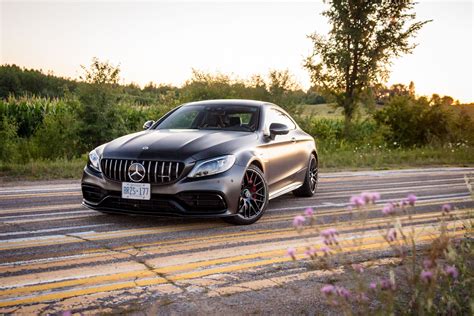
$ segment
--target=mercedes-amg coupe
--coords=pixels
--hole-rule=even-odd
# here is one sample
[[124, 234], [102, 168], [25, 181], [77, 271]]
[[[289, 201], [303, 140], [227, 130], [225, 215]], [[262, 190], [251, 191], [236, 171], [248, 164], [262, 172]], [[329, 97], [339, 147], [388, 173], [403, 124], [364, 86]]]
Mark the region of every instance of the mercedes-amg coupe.
[[92, 209], [107, 213], [128, 213], [142, 215], [208, 217], [220, 217], [234, 224], [252, 224], [263, 215], [269, 200], [290, 192], [299, 197], [310, 197], [315, 193], [318, 181], [318, 158], [314, 139], [298, 127], [297, 123], [281, 108], [271, 103], [247, 100], [213, 100], [188, 103], [174, 109], [156, 121], [146, 121], [143, 131], [124, 136], [91, 150], [82, 178], [83, 204]]

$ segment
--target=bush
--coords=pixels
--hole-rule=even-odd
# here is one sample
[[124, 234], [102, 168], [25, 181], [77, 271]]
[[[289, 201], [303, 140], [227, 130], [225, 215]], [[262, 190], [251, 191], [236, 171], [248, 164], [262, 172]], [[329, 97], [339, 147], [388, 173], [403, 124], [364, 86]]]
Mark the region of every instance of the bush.
[[9, 161], [14, 161], [17, 155], [17, 144], [18, 140], [17, 133], [17, 125], [13, 121], [13, 120], [6, 116], [2, 116], [0, 119], [0, 161], [11, 162]]
[[303, 129], [315, 138], [318, 143], [322, 144], [325, 148], [333, 150], [342, 149], [349, 149], [357, 147], [370, 148], [379, 146], [383, 144], [383, 140], [378, 126], [372, 119], [368, 118], [364, 120], [355, 121], [352, 125], [351, 133], [347, 138], [344, 133], [344, 119], [318, 118], [314, 116], [308, 116], [299, 119], [298, 122]]
[[438, 104], [430, 105], [426, 98], [422, 98], [416, 99], [409, 96], [396, 96], [390, 100], [384, 108], [374, 114], [374, 118], [377, 123], [383, 132], [383, 136], [388, 143], [397, 146], [407, 147], [431, 144], [459, 143], [473, 145], [474, 135], [474, 122], [465, 114], [457, 114], [451, 108]]

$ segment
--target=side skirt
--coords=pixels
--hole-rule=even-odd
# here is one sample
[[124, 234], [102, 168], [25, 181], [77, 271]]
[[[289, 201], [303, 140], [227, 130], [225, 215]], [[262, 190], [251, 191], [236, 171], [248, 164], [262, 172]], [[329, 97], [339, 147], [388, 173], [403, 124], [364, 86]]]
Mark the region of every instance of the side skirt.
[[302, 183], [298, 183], [294, 184], [291, 184], [276, 191], [269, 194], [269, 200], [271, 200], [275, 198], [290, 192], [295, 190], [302, 186], [304, 184]]

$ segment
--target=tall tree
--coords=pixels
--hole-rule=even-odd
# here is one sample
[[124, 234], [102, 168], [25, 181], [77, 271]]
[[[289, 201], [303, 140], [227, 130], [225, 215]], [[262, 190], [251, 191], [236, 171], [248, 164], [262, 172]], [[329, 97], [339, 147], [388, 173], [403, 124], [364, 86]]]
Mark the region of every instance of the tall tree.
[[111, 64], [107, 61], [101, 61], [94, 57], [89, 68], [82, 66], [83, 74], [80, 78], [87, 83], [80, 86], [78, 90], [78, 94], [81, 106], [78, 110], [78, 113], [81, 118], [81, 122], [78, 133], [84, 146], [83, 150], [93, 148], [98, 145], [104, 143], [125, 132], [124, 124], [122, 116], [116, 109], [118, 98], [114, 90], [118, 85], [120, 78], [120, 68]]
[[323, 14], [329, 21], [331, 29], [327, 36], [315, 33], [309, 36], [313, 43], [313, 54], [305, 60], [305, 67], [309, 70], [313, 84], [322, 86], [330, 93], [335, 95], [338, 105], [344, 108], [347, 134], [350, 129], [350, 124], [355, 112], [359, 97], [372, 85], [385, 81], [389, 73], [389, 68], [392, 58], [411, 52], [417, 46], [409, 41], [429, 21], [415, 22], [416, 16], [413, 10], [415, 3], [411, 0], [326, 0], [329, 7]]

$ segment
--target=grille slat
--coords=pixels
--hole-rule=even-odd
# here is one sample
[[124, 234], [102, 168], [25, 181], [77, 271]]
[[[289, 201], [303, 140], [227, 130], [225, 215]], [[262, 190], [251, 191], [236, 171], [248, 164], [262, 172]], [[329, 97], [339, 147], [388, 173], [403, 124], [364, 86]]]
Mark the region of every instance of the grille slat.
[[163, 178], [164, 174], [164, 168], [165, 162], [161, 162], [162, 164], [161, 172], [160, 176], [161, 178], [161, 182], [164, 182], [164, 176]]
[[111, 180], [122, 182], [123, 181], [130, 181], [128, 174], [128, 168], [134, 163], [141, 163], [145, 170], [145, 174], [144, 179], [140, 182], [145, 183], [153, 183], [164, 184], [172, 182], [179, 179], [184, 169], [184, 163], [180, 162], [166, 161], [153, 161], [149, 160], [145, 161], [130, 160], [124, 159], [113, 159], [105, 158], [101, 160], [101, 165], [104, 175]]

